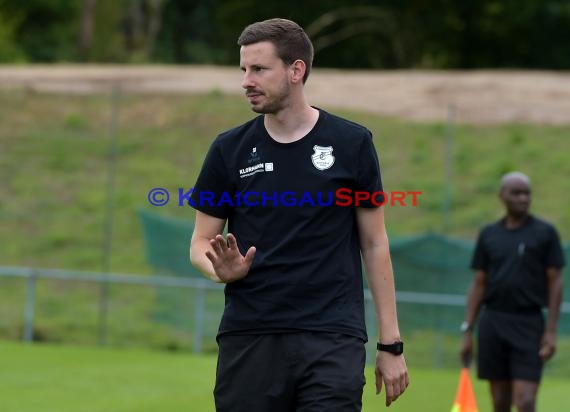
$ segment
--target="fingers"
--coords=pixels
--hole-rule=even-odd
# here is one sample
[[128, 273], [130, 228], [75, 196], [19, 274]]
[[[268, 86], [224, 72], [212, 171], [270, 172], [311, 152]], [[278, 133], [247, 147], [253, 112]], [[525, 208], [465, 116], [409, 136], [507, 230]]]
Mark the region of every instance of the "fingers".
[[387, 383], [385, 384], [386, 392], [386, 407], [390, 406], [393, 402], [397, 400], [397, 399], [401, 393], [400, 388], [398, 382], [393, 383], [395, 384]]
[[390, 406], [394, 402], [403, 394], [409, 384], [409, 378], [407, 373], [401, 377], [393, 382], [385, 384], [386, 396], [386, 406]]
[[385, 387], [386, 389], [386, 403], [385, 403], [387, 407], [391, 405], [391, 404], [395, 399], [396, 398], [394, 394], [394, 385], [390, 384], [391, 383], [386, 383]]
[[247, 275], [254, 259], [256, 248], [252, 246], [248, 250], [245, 256], [242, 256], [237, 244], [237, 240], [234, 235], [228, 233], [227, 238], [219, 234], [209, 241], [211, 248], [204, 253], [212, 264], [216, 275], [220, 280], [226, 283], [240, 279]]
[[228, 250], [228, 241], [221, 235], [217, 235], [215, 238], [210, 241], [210, 243], [214, 249], [218, 254], [222, 254]]
[[211, 251], [206, 251], [205, 253], [207, 258], [215, 265], [217, 258]]
[[381, 391], [382, 389], [383, 378], [378, 368], [375, 369], [375, 373], [376, 379], [375, 378], [376, 388], [376, 392], [377, 396]]
[[227, 237], [227, 244], [230, 250], [236, 250], [238, 249], [237, 245], [237, 241], [235, 237], [235, 236], [230, 233], [229, 233]]
[[[210, 240], [210, 244], [215, 253], [219, 256], [229, 251], [234, 252], [240, 253], [235, 236], [230, 233], [227, 237], [227, 241], [222, 235], [217, 235], [215, 238]], [[252, 246], [248, 250], [244, 258], [247, 264], [251, 265], [253, 259], [256, 252], [256, 248]], [[212, 258], [208, 257], [212, 260]]]
[[464, 367], [469, 367], [471, 363], [472, 359], [472, 353], [473, 355], [471, 339], [466, 336], [460, 351], [460, 358], [461, 362]]
[[555, 347], [549, 345], [546, 345], [542, 346], [539, 352], [539, 356], [541, 357], [543, 361], [546, 361], [553, 357], [553, 356], [555, 352]]
[[[223, 235], [216, 235], [216, 237], [210, 240], [210, 244], [216, 256], [214, 257], [219, 257], [231, 249], [231, 244], [232, 242], [228, 235], [228, 240], [224, 239]], [[236, 239], [232, 235], [234, 247], [233, 250], [237, 249]], [[210, 261], [213, 259], [209, 257]]]
[[[229, 250], [228, 243], [229, 245], [229, 239], [227, 242], [222, 235], [218, 235], [214, 238], [209, 241], [213, 251], [205, 251], [206, 256], [212, 263], [215, 267], [219, 260], [223, 255], [225, 253]], [[235, 237], [234, 242], [235, 244]]]
[[405, 391], [409, 385], [410, 381], [405, 362], [403, 358], [397, 358], [383, 357], [379, 355], [377, 366], [375, 369], [376, 381], [376, 394], [380, 393], [383, 385], [385, 390], [385, 403], [387, 407], [397, 400]]
[[470, 351], [465, 351], [461, 353], [461, 361], [463, 366], [467, 368], [470, 366], [472, 359], [472, 355]]
[[251, 247], [250, 247], [246, 253], [245, 258], [244, 257], [245, 263], [249, 266], [251, 266], [252, 263], [256, 252], [256, 248], [253, 246]]

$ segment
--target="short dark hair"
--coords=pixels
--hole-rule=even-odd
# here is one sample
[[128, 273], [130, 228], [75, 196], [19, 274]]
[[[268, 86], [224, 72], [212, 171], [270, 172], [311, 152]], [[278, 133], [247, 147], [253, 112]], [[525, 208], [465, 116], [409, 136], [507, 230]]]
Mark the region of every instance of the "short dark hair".
[[296, 60], [302, 60], [306, 66], [306, 71], [302, 81], [305, 83], [309, 75], [312, 66], [314, 51], [311, 41], [305, 31], [296, 23], [290, 20], [278, 18], [274, 18], [251, 24], [244, 29], [238, 39], [237, 45], [244, 46], [265, 41], [271, 42], [275, 47], [277, 55], [285, 64], [291, 64]]

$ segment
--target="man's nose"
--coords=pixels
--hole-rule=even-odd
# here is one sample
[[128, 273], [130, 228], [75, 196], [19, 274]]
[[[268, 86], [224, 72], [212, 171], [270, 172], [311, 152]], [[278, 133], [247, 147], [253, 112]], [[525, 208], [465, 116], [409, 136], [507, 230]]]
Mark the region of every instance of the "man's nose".
[[244, 89], [250, 88], [254, 86], [254, 84], [250, 75], [247, 71], [244, 73], [241, 85]]

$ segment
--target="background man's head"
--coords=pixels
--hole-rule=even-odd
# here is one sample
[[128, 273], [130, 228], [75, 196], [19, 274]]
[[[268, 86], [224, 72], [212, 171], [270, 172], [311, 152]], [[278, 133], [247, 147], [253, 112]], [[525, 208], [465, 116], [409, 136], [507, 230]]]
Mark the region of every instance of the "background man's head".
[[238, 46], [244, 46], [265, 41], [269, 41], [275, 46], [276, 54], [285, 64], [289, 65], [298, 60], [302, 60], [305, 64], [306, 69], [303, 78], [303, 83], [305, 83], [309, 75], [312, 65], [314, 53], [313, 45], [304, 30], [297, 23], [285, 19], [276, 18], [254, 23], [246, 27], [238, 38]]
[[531, 185], [529, 177], [523, 173], [519, 172], [511, 172], [504, 175], [501, 180], [501, 186], [499, 195], [509, 215], [515, 217], [523, 217], [528, 214], [531, 197]]

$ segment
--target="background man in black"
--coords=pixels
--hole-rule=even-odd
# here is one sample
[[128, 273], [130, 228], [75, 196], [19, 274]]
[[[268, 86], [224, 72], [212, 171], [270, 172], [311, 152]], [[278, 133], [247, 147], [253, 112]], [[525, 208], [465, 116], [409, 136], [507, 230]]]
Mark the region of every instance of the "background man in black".
[[[562, 299], [562, 282], [561, 269], [565, 263], [558, 234], [553, 226], [529, 213], [531, 194], [530, 179], [520, 172], [511, 172], [502, 178], [500, 196], [506, 210], [506, 217], [484, 227], [478, 238], [471, 266], [477, 272], [468, 294], [465, 322], [461, 325], [464, 336], [461, 352], [463, 363], [468, 364], [471, 358], [473, 345], [472, 332], [480, 307], [483, 306], [478, 328], [478, 377], [490, 381], [490, 388], [495, 412], [509, 412], [514, 404], [519, 412], [533, 412], [536, 408], [536, 397], [542, 373], [543, 364], [555, 354], [557, 325]], [[545, 324], [542, 312], [543, 307], [548, 307], [548, 317]]]
[[[360, 411], [364, 377], [366, 331], [365, 326], [361, 253], [378, 317], [379, 344], [376, 365], [376, 389], [378, 394], [384, 384], [388, 406], [403, 393], [409, 382], [397, 320], [394, 282], [382, 207], [375, 206], [371, 201], [361, 202], [361, 207], [315, 204], [283, 205], [305, 193], [313, 199], [323, 198], [341, 188], [371, 193], [383, 190], [379, 165], [371, 134], [366, 128], [311, 106], [306, 101], [303, 86], [309, 74], [313, 56], [313, 47], [305, 32], [296, 23], [282, 19], [273, 19], [246, 26], [239, 39], [241, 68], [244, 74], [242, 86], [252, 108], [259, 116], [218, 136], [210, 148], [192, 194], [196, 211], [195, 227], [190, 246], [190, 260], [208, 279], [225, 284], [226, 305], [217, 337], [219, 350], [214, 396], [218, 412], [275, 412]], [[200, 203], [200, 195], [206, 192], [214, 195], [215, 204]], [[253, 194], [239, 202], [238, 194]], [[227, 221], [228, 237], [221, 236]], [[218, 202], [223, 196], [230, 201]]]

